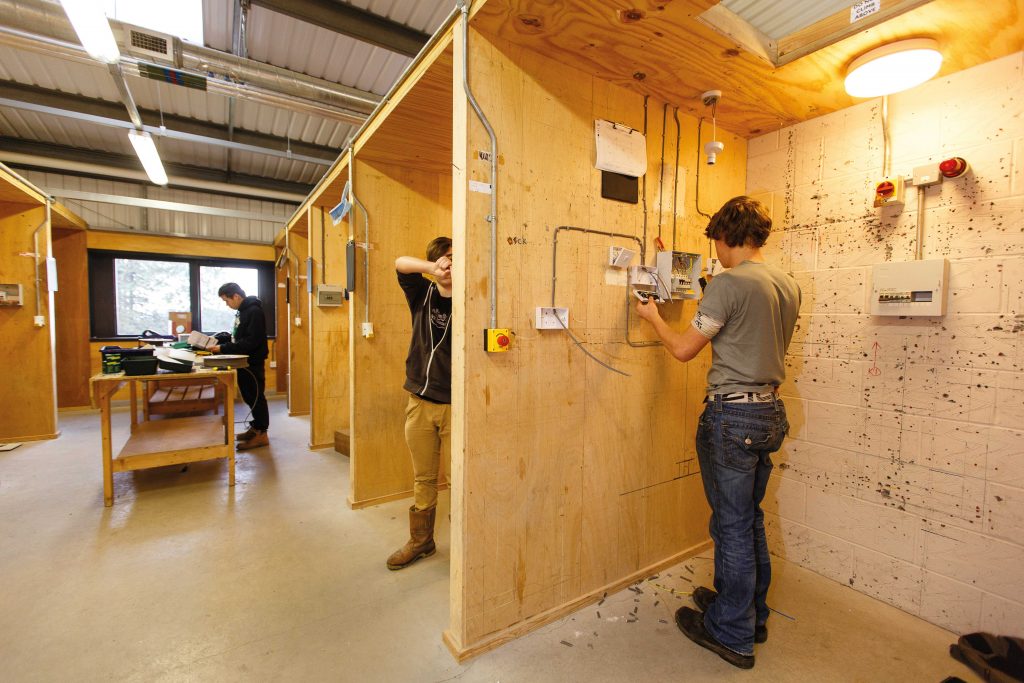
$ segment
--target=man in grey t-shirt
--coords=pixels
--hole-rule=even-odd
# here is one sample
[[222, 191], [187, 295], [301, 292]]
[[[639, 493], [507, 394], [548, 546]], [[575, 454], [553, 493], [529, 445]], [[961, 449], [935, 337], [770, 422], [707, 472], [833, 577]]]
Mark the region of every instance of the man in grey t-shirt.
[[708, 343], [712, 343], [712, 365], [708, 373], [706, 406], [698, 425], [696, 445], [706, 497], [711, 508], [710, 534], [715, 544], [714, 590], [698, 586], [691, 596], [701, 612], [683, 606], [676, 613], [677, 625], [687, 637], [740, 668], [754, 667], [753, 644], [767, 641], [767, 595], [771, 570], [761, 507], [772, 465], [770, 454], [779, 449], [789, 426], [778, 388], [784, 379], [784, 359], [798, 316], [802, 293], [792, 276], [766, 263], [760, 251], [771, 230], [771, 220], [761, 203], [742, 195], [729, 200], [711, 219], [705, 234], [715, 243], [718, 256], [728, 271], [714, 278], [707, 286], [691, 325], [683, 333], [672, 329], [662, 319], [654, 303], [638, 302], [637, 315], [650, 322], [670, 353], [683, 363], [693, 359]]

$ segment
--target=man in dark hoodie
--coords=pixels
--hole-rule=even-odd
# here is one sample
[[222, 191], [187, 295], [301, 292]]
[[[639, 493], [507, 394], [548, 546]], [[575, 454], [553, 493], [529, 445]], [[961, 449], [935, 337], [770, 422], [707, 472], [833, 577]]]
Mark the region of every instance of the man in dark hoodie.
[[213, 353], [236, 354], [248, 354], [248, 368], [239, 369], [237, 375], [239, 389], [244, 400], [251, 410], [251, 419], [248, 430], [237, 435], [237, 450], [242, 451], [268, 445], [269, 410], [265, 396], [265, 361], [268, 355], [266, 320], [261, 301], [256, 296], [247, 296], [237, 283], [226, 283], [219, 288], [218, 295], [236, 314], [231, 341], [209, 348]]
[[[408, 256], [399, 257], [395, 263], [399, 283], [405, 294], [412, 316], [412, 338], [406, 362], [406, 380], [403, 387], [411, 394], [406, 410], [405, 436], [412, 458], [414, 474], [414, 503], [410, 508], [410, 540], [387, 559], [387, 567], [392, 570], [402, 569], [422, 558], [431, 556], [436, 551], [433, 536], [437, 497], [437, 484], [442, 453], [448, 453], [450, 446], [451, 345], [452, 332], [450, 328], [452, 309], [451, 238], [439, 237], [428, 243], [426, 260]], [[433, 281], [426, 279], [425, 274], [433, 277]]]

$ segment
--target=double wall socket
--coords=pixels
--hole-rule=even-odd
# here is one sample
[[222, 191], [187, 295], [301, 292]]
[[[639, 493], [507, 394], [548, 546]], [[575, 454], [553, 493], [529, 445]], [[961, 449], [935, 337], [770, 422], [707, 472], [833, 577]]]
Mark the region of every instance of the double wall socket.
[[568, 329], [569, 325], [568, 308], [544, 307], [537, 307], [535, 318], [535, 329]]

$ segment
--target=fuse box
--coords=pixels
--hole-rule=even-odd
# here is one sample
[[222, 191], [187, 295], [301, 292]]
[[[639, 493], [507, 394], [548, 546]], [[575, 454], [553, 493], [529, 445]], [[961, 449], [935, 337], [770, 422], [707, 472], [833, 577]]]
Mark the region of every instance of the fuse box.
[[940, 316], [945, 314], [946, 308], [949, 271], [948, 259], [936, 259], [923, 261], [897, 262], [877, 264], [873, 266], [870, 309], [872, 315], [885, 316]]
[[0, 284], [0, 305], [15, 306], [21, 306], [23, 303], [23, 289], [21, 284], [11, 283], [13, 284]]
[[659, 281], [662, 288], [668, 288], [668, 298], [673, 300], [698, 298], [699, 292], [697, 285], [700, 276], [701, 266], [701, 255], [694, 253], [671, 251], [662, 251], [657, 253], [656, 263]]

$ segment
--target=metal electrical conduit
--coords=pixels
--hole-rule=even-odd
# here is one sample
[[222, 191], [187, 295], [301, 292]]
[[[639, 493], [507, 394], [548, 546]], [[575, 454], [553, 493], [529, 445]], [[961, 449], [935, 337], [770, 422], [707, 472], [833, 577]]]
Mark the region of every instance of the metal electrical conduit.
[[497, 218], [497, 142], [495, 133], [472, 93], [468, 79], [468, 63], [469, 59], [468, 46], [469, 7], [466, 0], [458, 0], [457, 6], [462, 12], [463, 84], [466, 95], [477, 116], [486, 129], [491, 141], [490, 164], [490, 213], [486, 219], [491, 225], [490, 232], [490, 276], [489, 281], [490, 317], [490, 329], [497, 328], [496, 304]]
[[[174, 38], [175, 67], [206, 77], [208, 91], [229, 96], [238, 96], [287, 109], [357, 124], [363, 123], [368, 112], [380, 101], [376, 95], [278, 67], [235, 56], [213, 49], [187, 43]], [[0, 43], [93, 66], [97, 64], [79, 45], [59, 4], [37, 0], [21, 0], [12, 7], [5, 7], [4, 26], [0, 27]], [[122, 56], [119, 65], [137, 68], [143, 60]], [[112, 20], [111, 25], [117, 28], [122, 23]]]
[[[364, 302], [364, 323], [370, 323], [370, 290], [369, 286], [370, 276], [369, 260], [370, 242], [370, 219], [367, 211], [355, 192], [355, 171], [354, 167], [355, 157], [354, 147], [350, 146], [348, 151], [349, 157], [349, 191], [352, 202], [363, 213], [364, 223], [364, 290], [363, 294]], [[353, 241], [355, 238], [355, 213], [353, 210], [352, 215]]]
[[[551, 308], [556, 306], [557, 254], [558, 232], [563, 231], [568, 231], [599, 235], [636, 241], [638, 248], [638, 252], [642, 250], [643, 242], [638, 236], [571, 226], [558, 226], [555, 231], [553, 237], [552, 278]], [[627, 287], [625, 339], [628, 345], [635, 348], [658, 346], [662, 345], [660, 341], [632, 341], [629, 336], [629, 328], [631, 320], [631, 312], [632, 300], [629, 295]]]

